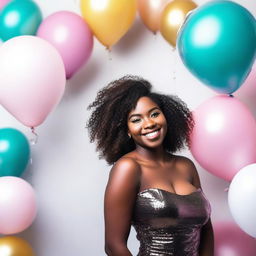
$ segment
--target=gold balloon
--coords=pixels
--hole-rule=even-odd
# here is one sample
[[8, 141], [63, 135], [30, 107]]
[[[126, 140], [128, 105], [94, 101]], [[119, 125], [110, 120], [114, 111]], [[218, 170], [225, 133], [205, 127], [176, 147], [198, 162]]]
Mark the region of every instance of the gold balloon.
[[156, 33], [160, 28], [160, 21], [161, 13], [163, 10], [166, 4], [172, 0], [139, 0], [137, 1], [138, 7], [138, 11], [141, 18], [146, 27], [154, 33]]
[[187, 0], [175, 0], [167, 4], [163, 11], [161, 16], [160, 27], [160, 31], [163, 37], [174, 47], [176, 46], [177, 32], [178, 34], [179, 29], [185, 20], [186, 16], [189, 12], [197, 7], [197, 6], [193, 1]]
[[35, 255], [32, 248], [31, 247], [26, 241], [20, 238], [13, 236], [6, 236], [0, 238], [0, 256], [35, 256]]
[[85, 20], [92, 30], [94, 34], [100, 42], [108, 48], [115, 44], [128, 30], [132, 25], [136, 15], [136, 0], [81, 0], [80, 4], [82, 15]]

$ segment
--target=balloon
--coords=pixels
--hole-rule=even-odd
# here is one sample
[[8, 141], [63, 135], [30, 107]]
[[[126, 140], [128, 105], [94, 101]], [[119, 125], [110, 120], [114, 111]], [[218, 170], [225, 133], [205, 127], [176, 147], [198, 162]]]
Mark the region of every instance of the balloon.
[[185, 20], [186, 16], [189, 12], [197, 7], [197, 6], [193, 1], [187, 0], [175, 0], [167, 4], [167, 5], [164, 9], [161, 16], [160, 27], [160, 31], [163, 37], [174, 47], [176, 47], [177, 34], [181, 26]]
[[8, 176], [6, 177], [0, 177], [0, 233], [5, 235], [18, 233], [24, 230], [29, 227], [32, 223], [36, 215], [36, 205], [35, 194], [33, 189], [31, 185], [24, 180], [20, 178]]
[[5, 7], [8, 3], [9, 2], [11, 1], [9, 0], [0, 0], [0, 10]]
[[201, 6], [192, 12], [187, 18], [185, 23], [181, 28], [178, 37], [177, 42], [179, 53], [184, 64], [197, 78], [214, 90], [220, 93], [224, 93], [231, 94], [241, 86], [249, 73], [254, 61], [256, 53], [256, 26], [254, 17], [249, 11], [240, 5], [231, 1], [221, 0], [216, 1], [211, 1]]
[[28, 163], [30, 155], [30, 149], [28, 141], [24, 135], [19, 131], [15, 129], [11, 128], [0, 129], [0, 176], [21, 176], [25, 169]]
[[163, 9], [168, 2], [170, 2], [170, 0], [139, 0], [137, 1], [138, 7], [138, 11], [141, 18], [146, 27], [154, 33], [155, 33], [159, 30], [160, 26], [160, 19]]
[[193, 113], [195, 125], [190, 137], [191, 141], [190, 149], [194, 157], [203, 168], [213, 174], [228, 181], [231, 181], [235, 174], [243, 167], [249, 164], [256, 162], [256, 123], [254, 118], [246, 106], [237, 99], [226, 95], [219, 95], [211, 98], [199, 106]]
[[3, 256], [35, 256], [35, 254], [31, 246], [24, 240], [18, 237], [14, 236], [6, 236], [0, 238], [0, 255]]
[[231, 213], [234, 219], [241, 229], [245, 231], [248, 234], [256, 238], [256, 221], [255, 217], [256, 207], [255, 201], [256, 189], [256, 163], [248, 165], [244, 167], [236, 174], [231, 183], [229, 188], [228, 195], [228, 202]]
[[66, 77], [69, 78], [88, 60], [91, 54], [93, 46], [93, 39], [92, 34], [88, 26], [82, 18], [78, 15], [74, 13], [67, 11], [59, 11], [47, 17], [41, 24], [37, 32], [37, 36], [43, 38], [52, 44], [57, 49], [61, 56], [63, 60], [65, 67], [66, 73]]
[[128, 30], [131, 26], [135, 18], [136, 12], [136, 0], [81, 0], [81, 9], [83, 17], [89, 25], [97, 39], [104, 45], [109, 48], [117, 42]]
[[26, 126], [33, 127], [40, 125], [44, 121], [47, 116], [59, 102], [64, 92], [66, 79], [65, 76], [65, 69], [61, 57], [55, 48], [45, 40], [35, 36], [20, 36], [11, 39], [2, 44], [0, 48], [0, 102], [12, 115]]
[[214, 247], [215, 256], [252, 256], [256, 255], [256, 244], [254, 239], [242, 231], [235, 223], [221, 221], [223, 222], [213, 223], [214, 235]]
[[38, 27], [42, 20], [42, 15], [40, 10], [36, 3], [31, 0], [12, 0], [2, 11], [0, 17], [0, 38], [5, 41], [16, 36], [25, 35], [34, 35], [36, 32]]

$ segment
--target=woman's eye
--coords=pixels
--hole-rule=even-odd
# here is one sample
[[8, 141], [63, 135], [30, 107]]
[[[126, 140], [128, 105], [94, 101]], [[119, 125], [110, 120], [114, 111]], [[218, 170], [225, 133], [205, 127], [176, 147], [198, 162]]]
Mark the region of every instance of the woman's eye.
[[136, 123], [140, 121], [140, 119], [136, 118], [138, 119], [132, 119], [131, 121], [132, 123]]
[[159, 116], [160, 113], [158, 112], [153, 112], [151, 115], [151, 117], [155, 117]]

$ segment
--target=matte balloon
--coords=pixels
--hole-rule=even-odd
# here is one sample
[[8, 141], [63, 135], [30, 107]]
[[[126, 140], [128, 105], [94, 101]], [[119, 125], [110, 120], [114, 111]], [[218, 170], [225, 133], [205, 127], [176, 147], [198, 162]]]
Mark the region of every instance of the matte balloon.
[[25, 125], [29, 127], [34, 127], [39, 125], [44, 121], [47, 116], [56, 106], [59, 102], [64, 92], [66, 80], [65, 69], [61, 56], [51, 44], [45, 40], [35, 36], [20, 36], [11, 39], [2, 44], [0, 48], [0, 103], [17, 119]]
[[0, 176], [21, 176], [27, 166], [29, 160], [30, 154], [30, 150], [29, 143], [25, 135], [19, 131], [15, 129], [11, 128], [0, 129]]
[[203, 168], [213, 174], [228, 181], [230, 181], [241, 168], [249, 164], [256, 162], [256, 123], [254, 118], [246, 106], [236, 98], [223, 95], [218, 95], [201, 104], [193, 113], [195, 124], [194, 128], [191, 134], [191, 143], [190, 148], [194, 157]]
[[24, 240], [24, 239], [14, 236], [6, 236], [0, 238], [0, 255], [3, 256], [35, 256], [35, 254], [32, 248], [29, 244], [29, 243]]
[[[248, 234], [255, 238], [256, 238], [256, 220], [255, 216], [256, 208], [255, 200], [256, 190], [256, 165], [255, 163], [244, 167], [236, 174], [231, 183], [229, 188], [228, 195], [228, 202], [231, 213], [234, 219], [241, 229], [245, 231]], [[254, 254], [256, 256], [256, 249]], [[247, 255], [246, 253], [242, 255]]]
[[241, 230], [235, 223], [231, 222], [227, 222], [221, 221], [222, 222], [213, 223], [214, 235], [214, 255], [217, 256], [252, 256], [256, 255], [256, 246], [255, 239], [254, 239]]
[[160, 22], [161, 14], [163, 10], [167, 3], [171, 1], [172, 0], [139, 0], [137, 1], [138, 7], [138, 11], [141, 18], [146, 27], [154, 33], [156, 33], [160, 28]]
[[29, 183], [22, 179], [17, 177], [12, 177], [0, 177], [0, 230], [0, 234], [5, 234], [5, 235], [18, 233], [28, 228], [32, 223], [36, 215], [36, 200], [34, 191], [32, 187]]
[[177, 34], [181, 26], [185, 20], [188, 13], [197, 7], [196, 3], [192, 1], [188, 0], [174, 0], [172, 1], [166, 5], [161, 15], [160, 24], [160, 31], [162, 35], [166, 40], [168, 42], [174, 47], [176, 47]]
[[85, 20], [92, 30], [94, 34], [100, 42], [108, 48], [118, 42], [121, 37], [125, 34], [132, 25], [134, 21], [136, 14], [136, 0], [81, 0], [81, 9], [82, 15]]
[[66, 77], [69, 78], [85, 63], [89, 58], [91, 54], [93, 46], [93, 37], [91, 32], [88, 26], [84, 20], [78, 15], [74, 13], [67, 11], [59, 11], [47, 17], [41, 24], [37, 32], [37, 36], [41, 37], [49, 42], [57, 49], [61, 56], [63, 60], [65, 67], [66, 73]]
[[0, 0], [0, 10], [4, 8], [10, 1], [11, 0]]
[[250, 71], [256, 55], [256, 24], [253, 15], [246, 9], [240, 5], [231, 1], [221, 0], [211, 1], [199, 7], [190, 14], [186, 20], [179, 33], [177, 41], [179, 53], [184, 64], [197, 78], [214, 90], [220, 93], [232, 94], [242, 85]]
[[42, 16], [41, 11], [37, 4], [30, 0], [12, 0], [2, 11], [0, 17], [0, 38], [5, 41], [16, 36], [25, 35], [35, 35], [38, 27], [42, 20]]

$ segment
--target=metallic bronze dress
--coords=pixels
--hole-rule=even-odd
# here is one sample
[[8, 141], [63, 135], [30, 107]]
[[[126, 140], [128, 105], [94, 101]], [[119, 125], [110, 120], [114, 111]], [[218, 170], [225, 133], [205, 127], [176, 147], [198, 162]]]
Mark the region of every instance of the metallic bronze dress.
[[133, 215], [132, 224], [137, 232], [137, 238], [140, 242], [140, 247], [138, 256], [163, 256], [167, 255], [176, 256], [198, 256], [198, 251], [200, 240], [200, 235], [201, 227], [207, 222], [210, 217], [211, 211], [210, 203], [206, 198], [203, 192], [200, 188], [188, 195], [180, 195], [156, 188], [150, 188], [138, 193]]

